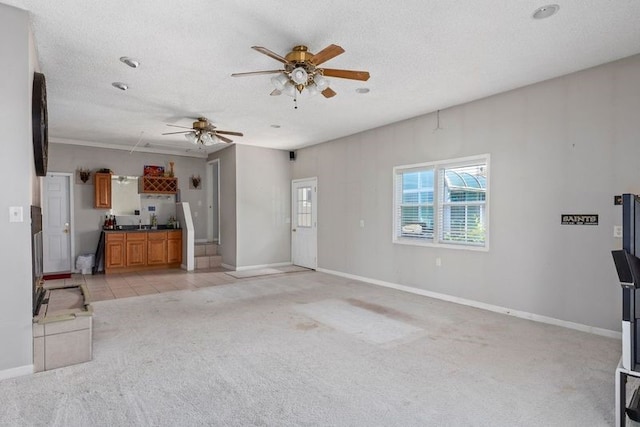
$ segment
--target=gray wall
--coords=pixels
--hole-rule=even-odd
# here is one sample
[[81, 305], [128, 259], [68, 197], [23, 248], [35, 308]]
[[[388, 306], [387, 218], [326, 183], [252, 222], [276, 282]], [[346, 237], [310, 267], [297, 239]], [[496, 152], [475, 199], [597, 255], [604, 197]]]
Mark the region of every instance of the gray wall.
[[236, 145], [237, 167], [237, 267], [243, 267], [290, 262], [291, 258], [290, 231], [290, 202], [291, 168], [287, 151], [268, 149], [243, 145]]
[[[38, 187], [34, 169], [31, 127], [31, 99], [33, 72], [36, 66], [29, 31], [29, 18], [27, 12], [0, 4], [0, 144], [2, 148], [0, 159], [0, 177], [4, 183], [0, 205], [0, 235], [5, 243], [0, 258], [0, 270], [4, 273], [0, 285], [0, 377], [30, 372], [32, 363], [32, 321], [31, 310], [32, 288], [31, 257], [30, 204], [40, 205], [37, 193]], [[9, 222], [9, 210], [11, 206], [23, 208], [23, 222]]]
[[[189, 189], [190, 176], [195, 175], [205, 176], [207, 159], [140, 152], [135, 151], [131, 154], [127, 151], [63, 144], [50, 144], [49, 153], [49, 172], [75, 173], [78, 168], [87, 168], [93, 171], [102, 168], [109, 168], [116, 174], [121, 175], [142, 176], [144, 165], [160, 165], [168, 169], [170, 160], [174, 162], [174, 171], [177, 178], [182, 202], [189, 202], [191, 209], [195, 231], [195, 239], [207, 239], [207, 219], [206, 180], [202, 180], [202, 189]], [[74, 175], [74, 195], [75, 257], [80, 254], [95, 252], [102, 223], [109, 210], [94, 209], [94, 187], [91, 180], [84, 184]]]
[[237, 268], [290, 262], [290, 227], [288, 222], [290, 215], [290, 189], [291, 173], [288, 158], [288, 152], [236, 144], [210, 154], [208, 160], [220, 159], [220, 251], [225, 265]]
[[220, 240], [219, 253], [222, 257], [224, 264], [230, 266], [236, 266], [237, 258], [237, 244], [236, 195], [236, 145], [232, 145], [208, 155], [208, 160], [219, 159], [220, 179]]
[[[610, 330], [620, 330], [620, 291], [609, 250], [620, 247], [622, 241], [613, 238], [613, 226], [621, 224], [621, 208], [613, 205], [613, 195], [625, 192], [640, 193], [640, 55], [442, 111], [439, 122], [443, 130], [437, 130], [435, 113], [300, 150], [293, 168], [293, 178], [318, 176], [318, 266], [322, 268], [408, 286]], [[396, 245], [391, 242], [392, 216], [392, 167], [399, 165], [468, 156], [490, 152], [490, 248], [488, 252]], [[595, 213], [600, 215], [600, 226], [560, 226], [561, 213]], [[442, 257], [442, 267], [435, 267], [435, 257]], [[365, 220], [366, 228], [358, 227], [359, 219]]]

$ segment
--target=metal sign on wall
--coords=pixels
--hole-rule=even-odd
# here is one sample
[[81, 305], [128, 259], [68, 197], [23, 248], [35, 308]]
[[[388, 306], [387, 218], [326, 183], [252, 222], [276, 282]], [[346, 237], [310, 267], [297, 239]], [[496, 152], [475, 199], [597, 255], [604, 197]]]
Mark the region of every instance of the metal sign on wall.
[[598, 225], [599, 218], [599, 214], [561, 214], [561, 225]]

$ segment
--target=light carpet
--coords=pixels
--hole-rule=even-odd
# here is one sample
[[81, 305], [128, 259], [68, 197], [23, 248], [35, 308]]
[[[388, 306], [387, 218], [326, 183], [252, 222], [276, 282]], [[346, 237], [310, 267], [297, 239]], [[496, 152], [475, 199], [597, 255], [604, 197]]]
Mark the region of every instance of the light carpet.
[[191, 426], [195, 425], [250, 426], [596, 426], [613, 424], [614, 372], [620, 353], [620, 341], [538, 323], [365, 284], [321, 273], [266, 277], [191, 291], [180, 291], [94, 303], [94, 360], [87, 363], [0, 382], [0, 426]]

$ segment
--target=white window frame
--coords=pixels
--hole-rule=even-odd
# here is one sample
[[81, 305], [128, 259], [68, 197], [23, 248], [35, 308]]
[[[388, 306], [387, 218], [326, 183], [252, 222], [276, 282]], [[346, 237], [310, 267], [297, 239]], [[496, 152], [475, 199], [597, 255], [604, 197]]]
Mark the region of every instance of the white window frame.
[[[476, 156], [397, 166], [393, 168], [393, 183], [392, 242], [396, 244], [469, 250], [476, 251], [489, 251], [490, 221], [490, 154], [483, 154]], [[455, 168], [474, 165], [479, 163], [486, 163], [486, 177], [484, 211], [485, 240], [483, 245], [472, 244], [464, 242], [460, 243], [441, 242], [441, 225], [440, 216], [442, 211], [441, 207], [445, 205], [441, 192], [442, 169]], [[400, 227], [399, 203], [401, 199], [397, 193], [399, 186], [398, 180], [404, 172], [434, 169], [434, 193], [433, 197], [434, 221], [433, 237], [431, 239], [422, 237], [404, 237], [397, 234]]]

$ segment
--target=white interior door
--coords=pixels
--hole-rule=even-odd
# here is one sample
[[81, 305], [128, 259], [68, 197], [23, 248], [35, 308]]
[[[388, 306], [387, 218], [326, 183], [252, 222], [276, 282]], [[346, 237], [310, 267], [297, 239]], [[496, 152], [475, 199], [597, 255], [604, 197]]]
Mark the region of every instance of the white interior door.
[[292, 217], [291, 221], [292, 225], [292, 264], [313, 269], [317, 269], [317, 178], [310, 178], [292, 181]]
[[43, 203], [43, 267], [44, 273], [71, 272], [72, 265], [71, 260], [71, 202], [70, 190], [71, 176], [67, 174], [47, 174], [44, 180]]

